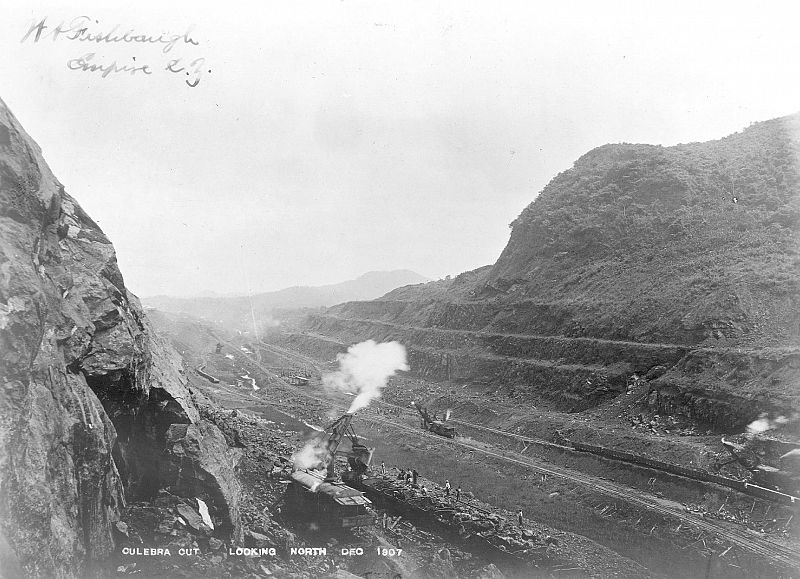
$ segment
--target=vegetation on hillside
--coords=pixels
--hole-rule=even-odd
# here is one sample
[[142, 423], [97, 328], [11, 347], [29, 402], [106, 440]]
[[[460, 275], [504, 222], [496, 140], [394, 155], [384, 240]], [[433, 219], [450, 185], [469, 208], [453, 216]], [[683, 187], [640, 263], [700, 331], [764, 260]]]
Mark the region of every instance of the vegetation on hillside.
[[566, 251], [595, 255], [619, 250], [638, 251], [662, 243], [691, 245], [692, 250], [763, 248], [777, 243], [796, 249], [800, 219], [800, 173], [797, 166], [800, 144], [788, 129], [800, 120], [789, 118], [760, 123], [745, 131], [717, 141], [667, 147], [640, 145], [607, 145], [594, 150], [580, 158], [571, 170], [562, 173], [552, 180], [536, 201], [527, 207], [512, 225], [516, 236], [525, 236], [527, 251], [543, 255]]
[[537, 322], [519, 313], [521, 303], [545, 305], [561, 326], [558, 333], [630, 340], [730, 346], [797, 345], [800, 328], [800, 114], [755, 124], [721, 140], [668, 147], [627, 144], [601, 146], [579, 158], [572, 168], [555, 177], [513, 223], [510, 241], [491, 271], [469, 272], [470, 285], [454, 282], [447, 292], [451, 300], [475, 300], [497, 304], [498, 310], [516, 310], [514, 315], [498, 316], [491, 329], [504, 330], [525, 331], [526, 323], [537, 328]]

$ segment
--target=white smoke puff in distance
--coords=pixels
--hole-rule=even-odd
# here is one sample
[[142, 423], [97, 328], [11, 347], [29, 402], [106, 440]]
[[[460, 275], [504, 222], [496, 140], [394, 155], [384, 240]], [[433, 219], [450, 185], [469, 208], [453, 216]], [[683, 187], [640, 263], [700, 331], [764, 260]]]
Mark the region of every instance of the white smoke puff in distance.
[[326, 467], [327, 452], [327, 448], [320, 439], [314, 439], [307, 442], [302, 449], [292, 455], [293, 464], [296, 470], [314, 469], [315, 468], [320, 469]]
[[387, 380], [398, 371], [404, 371], [409, 369], [405, 347], [397, 342], [377, 343], [371, 339], [349, 347], [347, 353], [337, 355], [340, 370], [323, 376], [323, 383], [328, 387], [344, 392], [353, 391], [357, 393], [347, 413], [353, 413], [369, 405], [371, 401], [380, 397], [382, 388], [386, 385]]
[[771, 420], [766, 413], [762, 413], [757, 420], [754, 421], [749, 424], [746, 429], [748, 434], [752, 435], [774, 429], [781, 425], [785, 424], [790, 421], [787, 417], [781, 416]]
[[769, 420], [764, 416], [748, 424], [746, 429], [748, 434], [755, 434], [763, 432], [769, 430], [770, 426]]

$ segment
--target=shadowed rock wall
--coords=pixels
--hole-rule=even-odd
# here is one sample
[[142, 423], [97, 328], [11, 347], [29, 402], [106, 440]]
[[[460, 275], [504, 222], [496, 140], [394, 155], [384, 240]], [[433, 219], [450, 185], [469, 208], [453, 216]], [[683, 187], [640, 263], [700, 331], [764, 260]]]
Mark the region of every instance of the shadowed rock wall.
[[[163, 475], [165, 435], [172, 424], [201, 424], [177, 354], [151, 331], [137, 298], [125, 288], [110, 241], [53, 176], [37, 146], [0, 100], [0, 546], [0, 570], [19, 569], [28, 576], [82, 576], [93, 562], [108, 555], [115, 547], [111, 527], [125, 505], [126, 495], [143, 499], [176, 482]], [[223, 456], [190, 456], [199, 469], [212, 470], [211, 478], [226, 479], [212, 509], [232, 533], [238, 528], [238, 488], [232, 464]], [[216, 428], [203, 425], [201, 434]], [[222, 451], [217, 444], [203, 447]]]

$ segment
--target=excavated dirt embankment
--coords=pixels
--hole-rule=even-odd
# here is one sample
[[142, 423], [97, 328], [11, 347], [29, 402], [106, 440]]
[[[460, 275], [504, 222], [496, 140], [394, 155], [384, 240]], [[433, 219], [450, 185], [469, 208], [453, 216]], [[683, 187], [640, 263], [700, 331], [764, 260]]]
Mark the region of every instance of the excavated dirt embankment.
[[783, 396], [765, 388], [734, 389], [732, 385], [760, 381], [766, 385], [783, 381], [800, 367], [800, 353], [791, 349], [754, 349], [697, 347], [681, 344], [661, 344], [572, 336], [503, 332], [486, 329], [500, 325], [492, 322], [485, 306], [464, 305], [465, 310], [459, 314], [455, 304], [448, 304], [449, 315], [436, 321], [447, 323], [419, 326], [420, 304], [394, 301], [349, 302], [309, 318], [303, 332], [284, 334], [286, 344], [319, 356], [332, 358], [350, 344], [367, 339], [400, 341], [408, 347], [411, 370], [419, 376], [432, 379], [462, 381], [496, 386], [511, 395], [571, 413], [591, 408], [622, 394], [636, 378], [649, 380], [650, 394], [646, 401], [653, 410], [666, 415], [683, 415], [714, 431], [738, 431], [764, 412], [775, 415], [792, 406], [793, 394], [788, 392]]

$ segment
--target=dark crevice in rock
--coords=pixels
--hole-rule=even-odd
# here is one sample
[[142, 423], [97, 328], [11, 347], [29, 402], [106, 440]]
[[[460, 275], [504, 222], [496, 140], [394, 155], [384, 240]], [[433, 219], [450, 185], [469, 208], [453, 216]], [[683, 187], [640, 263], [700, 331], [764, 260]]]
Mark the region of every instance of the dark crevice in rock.
[[137, 388], [135, 377], [125, 369], [98, 376], [86, 375], [87, 384], [97, 396], [117, 431], [117, 439], [113, 449], [113, 455], [128, 498], [132, 500], [145, 500], [154, 498], [162, 484], [160, 473], [161, 450], [165, 447], [166, 433], [172, 424], [190, 422], [177, 403], [162, 391], [155, 389], [148, 392]]

